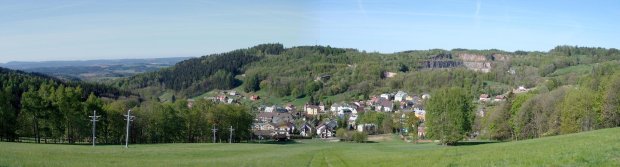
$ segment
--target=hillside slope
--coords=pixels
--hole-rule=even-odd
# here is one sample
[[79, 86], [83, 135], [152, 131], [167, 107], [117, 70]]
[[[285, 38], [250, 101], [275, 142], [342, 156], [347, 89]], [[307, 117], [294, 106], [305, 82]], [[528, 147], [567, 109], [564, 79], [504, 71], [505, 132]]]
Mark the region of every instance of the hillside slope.
[[359, 144], [351, 143], [336, 143], [311, 140], [295, 144], [172, 144], [146, 145], [132, 145], [130, 149], [124, 149], [120, 146], [114, 145], [93, 147], [85, 145], [56, 145], [9, 143], [0, 143], [0, 165], [5, 166], [450, 166], [454, 165], [463, 166], [620, 166], [620, 128], [613, 128], [574, 134], [512, 142], [444, 147], [433, 144], [417, 144], [403, 143], [399, 141]]

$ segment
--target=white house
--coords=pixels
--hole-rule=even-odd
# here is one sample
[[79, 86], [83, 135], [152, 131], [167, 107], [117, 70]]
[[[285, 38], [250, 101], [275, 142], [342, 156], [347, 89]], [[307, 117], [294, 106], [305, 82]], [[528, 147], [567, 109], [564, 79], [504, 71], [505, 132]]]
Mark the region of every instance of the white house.
[[356, 130], [359, 132], [366, 132], [368, 134], [375, 134], [377, 130], [377, 126], [374, 124], [358, 124]]
[[392, 100], [393, 96], [394, 95], [390, 94], [384, 93], [386, 94], [382, 94], [381, 93], [380, 98], [388, 99], [386, 100]]
[[269, 107], [265, 107], [264, 112], [265, 112], [269, 113], [274, 112], [274, 111], [276, 107], [277, 106], [267, 106]]
[[324, 138], [334, 137], [335, 135], [335, 130], [337, 127], [337, 122], [332, 120], [332, 121], [325, 122], [320, 124], [316, 129], [317, 129], [317, 135], [319, 135], [319, 137]]
[[312, 129], [313, 129], [309, 124], [305, 123], [299, 128], [300, 132], [300, 135], [306, 137], [310, 137], [312, 134]]
[[394, 101], [399, 101], [397, 102], [405, 101], [407, 97], [407, 93], [402, 91], [398, 91], [395, 95], [394, 97]]

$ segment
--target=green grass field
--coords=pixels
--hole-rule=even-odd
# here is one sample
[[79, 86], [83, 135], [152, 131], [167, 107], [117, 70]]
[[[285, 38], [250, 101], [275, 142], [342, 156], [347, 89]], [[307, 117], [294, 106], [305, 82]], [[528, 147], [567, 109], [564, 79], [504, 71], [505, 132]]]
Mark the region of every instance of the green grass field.
[[98, 146], [94, 148], [86, 145], [64, 145], [42, 144], [10, 143], [0, 142], [0, 166], [224, 166], [228, 167], [239, 166], [342, 166], [620, 166], [620, 128], [615, 128], [575, 134], [512, 142], [483, 144], [472, 143], [460, 146], [439, 146], [433, 143], [423, 144], [414, 144], [397, 141], [358, 144], [354, 143], [333, 143], [315, 140], [308, 140], [293, 144], [168, 144], [146, 145], [131, 145], [128, 150], [119, 145]]
[[550, 76], [552, 77], [557, 76], [566, 75], [570, 73], [576, 74], [579, 75], [583, 75], [588, 74], [591, 70], [592, 72], [592, 65], [588, 64], [581, 64], [583, 65], [579, 65], [567, 67], [559, 69], [558, 69], [549, 75]]

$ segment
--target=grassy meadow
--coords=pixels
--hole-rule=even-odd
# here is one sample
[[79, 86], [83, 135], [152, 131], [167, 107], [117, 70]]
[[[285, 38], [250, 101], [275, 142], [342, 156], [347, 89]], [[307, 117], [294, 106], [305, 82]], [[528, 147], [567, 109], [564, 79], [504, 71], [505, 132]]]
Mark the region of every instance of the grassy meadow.
[[131, 145], [128, 150], [119, 145], [109, 145], [93, 147], [86, 145], [66, 145], [44, 144], [12, 143], [0, 142], [0, 166], [225, 166], [229, 167], [236, 166], [620, 166], [620, 128], [614, 128], [574, 134], [520, 141], [500, 143], [487, 143], [465, 142], [460, 146], [440, 146], [433, 143], [419, 144], [412, 144], [396, 140], [367, 143], [342, 143], [317, 140], [307, 140], [284, 144], [163, 144], [144, 145]]

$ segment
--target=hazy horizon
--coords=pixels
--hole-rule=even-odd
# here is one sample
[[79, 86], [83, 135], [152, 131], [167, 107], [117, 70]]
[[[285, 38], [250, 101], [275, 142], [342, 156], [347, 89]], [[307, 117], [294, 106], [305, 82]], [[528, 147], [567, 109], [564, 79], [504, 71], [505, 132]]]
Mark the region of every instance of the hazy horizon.
[[235, 0], [223, 2], [194, 0], [190, 1], [34, 1], [22, 1], [7, 3], [0, 7], [0, 63], [15, 61], [60, 61], [137, 58], [195, 57], [249, 47], [264, 43], [282, 43], [287, 47], [305, 45], [329, 45], [334, 47], [351, 48], [373, 52], [390, 53], [407, 50], [450, 49], [458, 48], [538, 51], [547, 51], [558, 45], [571, 45], [616, 48], [620, 40], [615, 37], [620, 26], [615, 20], [620, 14], [615, 8], [620, 5], [619, 1], [486, 1], [480, 0], [458, 1], [389, 1], [367, 0], [301, 2], [278, 0], [256, 2]]

